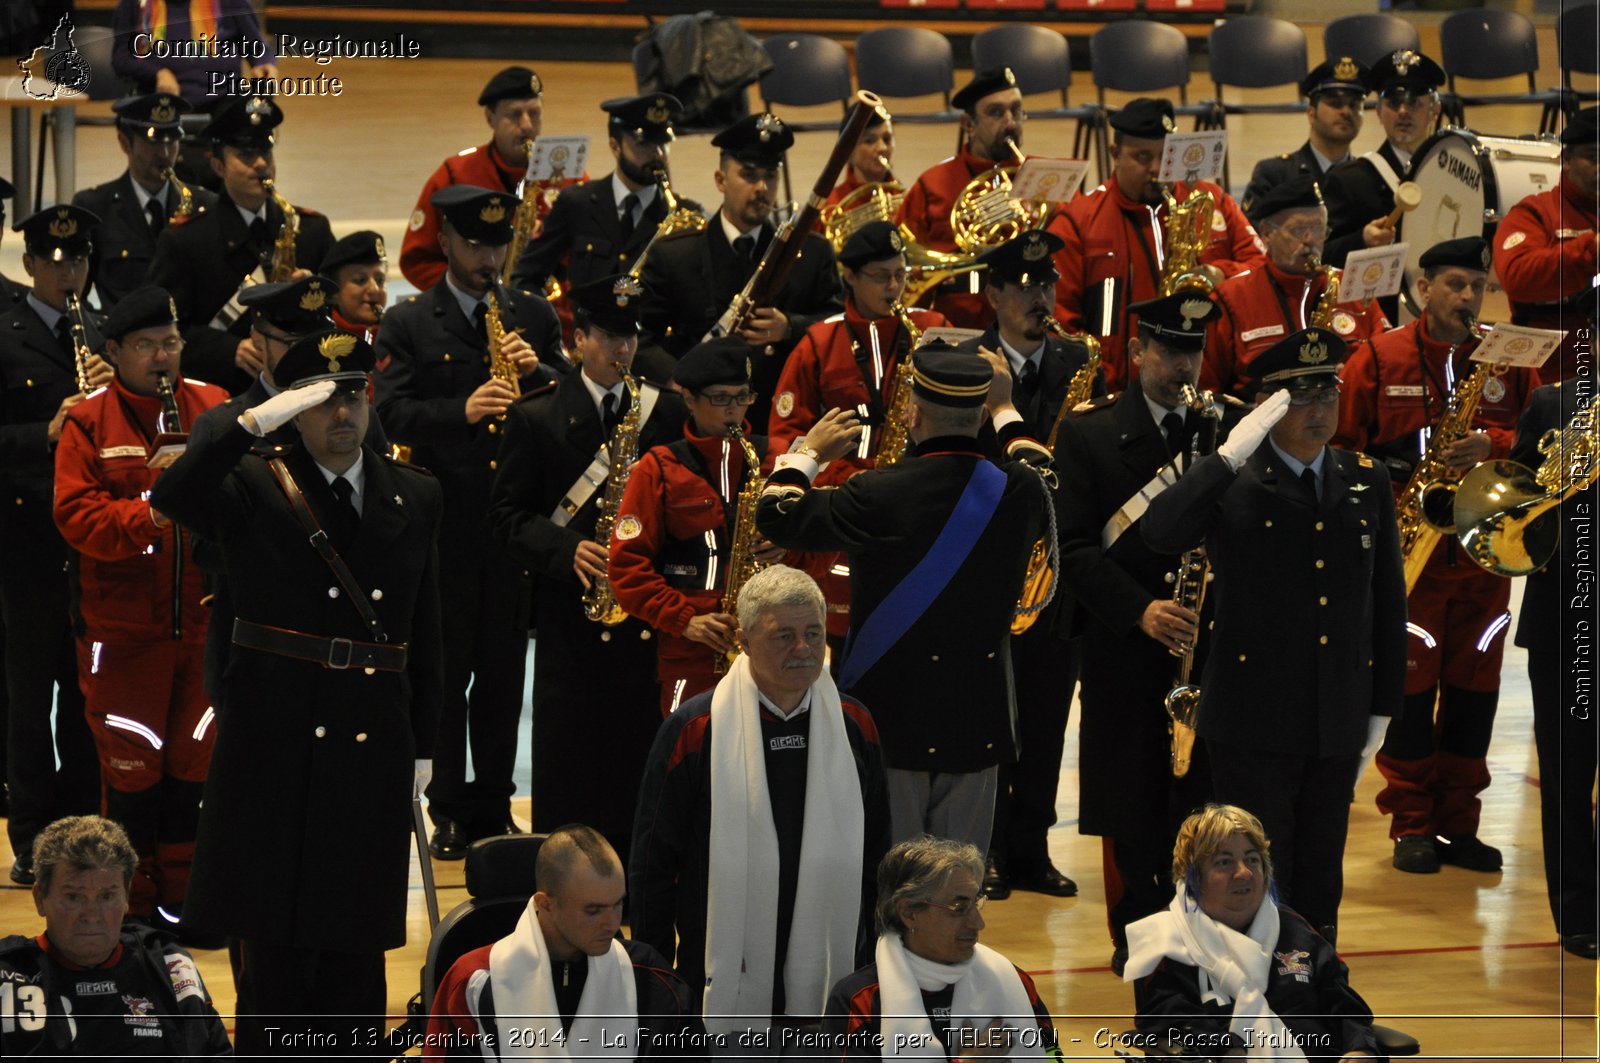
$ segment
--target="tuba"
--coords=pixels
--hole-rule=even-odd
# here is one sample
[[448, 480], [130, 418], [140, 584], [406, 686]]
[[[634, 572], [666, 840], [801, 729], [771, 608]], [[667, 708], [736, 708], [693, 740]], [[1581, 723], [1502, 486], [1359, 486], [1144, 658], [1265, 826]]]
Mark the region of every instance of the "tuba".
[[[1165, 698], [1171, 744], [1171, 772], [1174, 777], [1183, 778], [1189, 770], [1195, 738], [1195, 727], [1201, 691], [1199, 686], [1191, 682], [1197, 638], [1175, 654], [1179, 659], [1179, 669], [1172, 688]], [[1202, 608], [1211, 572], [1203, 547], [1197, 547], [1180, 555], [1176, 571], [1167, 577], [1173, 585], [1173, 601], [1198, 616]], [[1190, 449], [1190, 468], [1201, 455], [1214, 447], [1221, 413], [1211, 392], [1200, 392], [1190, 384], [1182, 385], [1183, 402], [1211, 424], [1209, 430], [1196, 430]]]
[[[765, 566], [755, 559], [754, 550], [758, 534], [756, 527], [756, 511], [763, 485], [763, 479], [760, 474], [761, 459], [739, 426], [729, 426], [728, 437], [742, 446], [745, 462], [745, 481], [737, 498], [733, 536], [727, 566], [727, 577], [720, 608], [721, 612], [736, 616], [739, 594], [744, 584]], [[714, 661], [714, 671], [719, 674], [725, 673], [728, 667], [739, 655], [740, 651], [737, 644]]]
[[1564, 428], [1548, 430], [1537, 444], [1543, 460], [1536, 472], [1508, 459], [1483, 462], [1463, 476], [1455, 495], [1454, 512], [1458, 538], [1473, 561], [1493, 574], [1510, 577], [1530, 574], [1545, 566], [1554, 555], [1559, 539], [1559, 527], [1541, 517], [1573, 495], [1592, 486], [1600, 476], [1600, 421], [1592, 398], [1583, 404]]
[[[631, 468], [637, 460], [641, 423], [641, 407], [639, 385], [626, 368], [619, 365], [619, 370], [630, 397], [629, 407], [609, 442], [609, 468], [606, 486], [594, 532], [594, 539], [603, 548], [608, 550], [615, 522]], [[626, 620], [627, 614], [614, 597], [608, 576], [603, 575], [594, 579], [582, 598], [586, 619], [608, 626], [615, 626]]]
[[963, 189], [952, 208], [950, 220], [957, 245], [970, 256], [1007, 242], [1026, 231], [1041, 226], [1049, 216], [1049, 203], [1017, 200], [1011, 195], [1013, 177], [1024, 161], [1023, 153], [1013, 140], [1007, 136], [1005, 143], [1015, 157], [1015, 162], [999, 164], [972, 179]]
[[[1018, 636], [1030, 629], [1054, 594], [1057, 586], [1056, 566], [1052, 558], [1052, 544], [1042, 539], [1035, 541], [1029, 556], [1023, 587], [1011, 625], [1011, 633]], [[1045, 327], [1059, 338], [1080, 342], [1085, 346], [1087, 354], [1086, 362], [1072, 377], [1045, 444], [1052, 455], [1056, 453], [1058, 436], [1067, 414], [1089, 400], [1101, 363], [1101, 346], [1099, 340], [1091, 335], [1070, 333], [1054, 317], [1047, 314], [1044, 320]]]
[[284, 282], [290, 280], [296, 268], [296, 254], [295, 245], [298, 232], [298, 215], [293, 206], [278, 192], [271, 178], [263, 178], [263, 184], [283, 214], [283, 220], [275, 240], [268, 277], [269, 282]]
[[886, 468], [898, 463], [905, 456], [909, 439], [905, 418], [912, 396], [912, 380], [911, 357], [921, 338], [921, 331], [914, 325], [904, 304], [898, 301], [890, 305], [892, 311], [909, 337], [905, 356], [897, 361], [894, 370], [894, 382], [890, 400], [885, 410], [884, 419], [875, 456], [875, 468]]

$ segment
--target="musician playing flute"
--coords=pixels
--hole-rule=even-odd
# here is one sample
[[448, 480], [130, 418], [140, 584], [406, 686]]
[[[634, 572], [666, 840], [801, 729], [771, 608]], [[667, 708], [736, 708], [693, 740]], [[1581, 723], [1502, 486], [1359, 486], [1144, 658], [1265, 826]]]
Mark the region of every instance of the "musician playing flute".
[[[1376, 760], [1387, 784], [1377, 797], [1378, 809], [1390, 816], [1395, 868], [1412, 873], [1435, 873], [1442, 862], [1493, 873], [1501, 868], [1501, 851], [1477, 838], [1481, 806], [1478, 796], [1491, 782], [1486, 759], [1495, 713], [1509, 619], [1510, 580], [1479, 569], [1452, 535], [1442, 535], [1409, 597], [1405, 712], [1391, 726]], [[1477, 364], [1468, 360], [1479, 339], [1473, 326], [1482, 305], [1491, 259], [1487, 242], [1476, 236], [1441, 242], [1422, 253], [1418, 289], [1425, 315], [1354, 350], [1346, 367], [1337, 444], [1370, 453], [1387, 467], [1398, 498], [1424, 454], [1434, 454], [1450, 472], [1459, 475], [1481, 461], [1506, 456], [1514, 442], [1517, 420], [1539, 380], [1535, 370], [1516, 368], [1486, 376], [1478, 386], [1477, 411], [1459, 439], [1433, 440], [1453, 394], [1465, 387]]]
[[160, 473], [147, 464], [165, 433], [179, 433], [204, 411], [228, 399], [221, 387], [184, 379], [181, 369], [184, 342], [178, 330], [176, 306], [166, 290], [148, 285], [126, 294], [105, 321], [106, 357], [116, 368], [115, 380], [69, 410], [56, 453], [54, 516], [63, 539], [77, 554], [77, 603], [82, 625], [76, 648], [88, 722], [98, 750], [105, 815], [125, 827], [138, 859], [128, 891], [130, 913], [169, 927], [181, 915], [194, 851], [202, 791], [216, 732], [202, 670], [208, 616], [200, 567], [193, 561], [191, 539], [148, 503], [149, 492]]

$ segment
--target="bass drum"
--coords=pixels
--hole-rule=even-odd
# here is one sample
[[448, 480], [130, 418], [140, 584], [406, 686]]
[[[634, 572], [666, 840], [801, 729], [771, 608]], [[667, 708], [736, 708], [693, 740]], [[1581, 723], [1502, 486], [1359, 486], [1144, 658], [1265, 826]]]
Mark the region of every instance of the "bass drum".
[[[1422, 188], [1421, 204], [1401, 217], [1397, 238], [1409, 244], [1402, 297], [1406, 310], [1419, 317], [1422, 309], [1415, 291], [1415, 280], [1422, 273], [1417, 263], [1423, 253], [1441, 241], [1481, 234], [1492, 243], [1494, 228], [1510, 208], [1527, 196], [1553, 188], [1559, 180], [1561, 144], [1552, 136], [1514, 138], [1483, 135], [1453, 127], [1433, 134], [1415, 155], [1411, 179]], [[1491, 272], [1480, 320], [1510, 321], [1510, 307], [1496, 276]]]

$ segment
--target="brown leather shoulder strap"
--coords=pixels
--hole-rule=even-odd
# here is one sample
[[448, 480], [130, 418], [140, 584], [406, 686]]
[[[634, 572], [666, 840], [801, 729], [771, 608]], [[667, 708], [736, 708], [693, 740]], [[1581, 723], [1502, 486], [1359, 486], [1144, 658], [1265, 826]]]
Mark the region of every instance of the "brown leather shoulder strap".
[[387, 635], [367, 596], [321, 526], [288, 467], [281, 458], [273, 458], [268, 463], [308, 536], [310, 542], [332, 571], [359, 614], [375, 642], [387, 642]]

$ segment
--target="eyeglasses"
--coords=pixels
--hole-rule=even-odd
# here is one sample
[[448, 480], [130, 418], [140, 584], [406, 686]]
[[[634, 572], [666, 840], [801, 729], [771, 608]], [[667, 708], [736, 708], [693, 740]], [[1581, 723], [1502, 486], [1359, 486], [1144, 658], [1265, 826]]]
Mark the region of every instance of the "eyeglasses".
[[905, 282], [909, 273], [904, 269], [884, 271], [876, 270], [871, 271], [863, 270], [856, 271], [858, 276], [872, 283], [885, 286], [897, 285]]
[[931, 901], [922, 902], [928, 907], [942, 909], [959, 918], [964, 917], [975, 910], [980, 910], [986, 905], [987, 895], [980, 894], [975, 898], [970, 899], [964, 898], [949, 904], [943, 904]]
[[1338, 402], [1340, 393], [1337, 387], [1309, 390], [1302, 389], [1291, 391], [1289, 405], [1294, 408], [1301, 408], [1312, 405], [1330, 406]]
[[1325, 224], [1303, 224], [1294, 226], [1275, 226], [1274, 231], [1283, 232], [1302, 244], [1310, 243], [1317, 240], [1325, 239], [1328, 231]]
[[185, 346], [185, 342], [180, 336], [171, 336], [159, 342], [148, 338], [142, 338], [129, 345], [132, 351], [141, 357], [152, 357], [158, 349], [164, 351], [167, 355], [175, 356], [181, 353]]
[[757, 393], [748, 389], [737, 393], [711, 393], [703, 392], [697, 393], [699, 397], [714, 407], [722, 408], [734, 405], [751, 405], [757, 397]]

